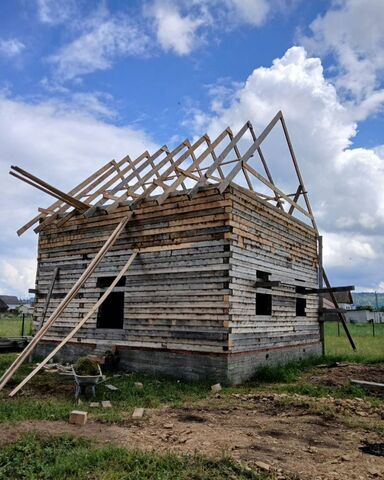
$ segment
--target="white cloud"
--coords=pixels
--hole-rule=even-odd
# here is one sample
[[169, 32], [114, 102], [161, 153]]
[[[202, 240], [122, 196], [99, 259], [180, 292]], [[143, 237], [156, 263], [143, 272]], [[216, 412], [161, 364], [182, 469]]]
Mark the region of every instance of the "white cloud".
[[[384, 232], [384, 158], [380, 147], [376, 149], [353, 148], [351, 143], [356, 133], [357, 127], [350, 104], [342, 103], [335, 87], [325, 79], [320, 58], [309, 57], [303, 47], [291, 47], [282, 58], [275, 59], [270, 68], [258, 67], [237, 90], [229, 93], [230, 102], [223, 102], [221, 89], [218, 102], [214, 96], [211, 111], [193, 110], [191, 120], [197, 134], [207, 130], [212, 137], [230, 125], [236, 132], [248, 119], [252, 122], [258, 135], [279, 109], [283, 111], [320, 229], [329, 233], [324, 240], [328, 252], [327, 256], [334, 266], [344, 246], [345, 252], [338, 265], [342, 264], [346, 255], [354, 256], [354, 262], [371, 267], [371, 273], [375, 272], [377, 284], [384, 276], [375, 266], [376, 259], [384, 257], [384, 242], [378, 240]], [[287, 149], [283, 147], [282, 136], [276, 134], [262, 146], [277, 186], [289, 193], [294, 192], [297, 188]]]
[[55, 76], [57, 80], [64, 81], [99, 70], [109, 69], [112, 65], [115, 59], [122, 56], [139, 56], [148, 54], [149, 38], [135, 22], [125, 15], [117, 16], [106, 16], [102, 13], [89, 21], [85, 32], [70, 43], [63, 47], [55, 54], [47, 60], [56, 66]]
[[365, 116], [374, 111], [383, 103], [384, 98], [381, 75], [384, 70], [384, 31], [382, 27], [384, 22], [383, 0], [334, 0], [330, 9], [323, 15], [315, 19], [310, 25], [311, 35], [301, 39], [305, 46], [312, 52], [321, 56], [332, 55], [335, 60], [334, 64], [337, 73], [336, 84], [340, 90], [346, 92], [347, 96], [352, 95], [353, 102], [359, 104], [363, 102], [361, 116]]
[[0, 229], [2, 233], [0, 239], [0, 291], [11, 294], [27, 295], [26, 288], [33, 287], [33, 279], [37, 237], [31, 230], [19, 238], [15, 231], [35, 215], [38, 207], [45, 207], [55, 201], [41, 192], [8, 175], [9, 165], [17, 165], [35, 174], [61, 189], [67, 191], [108, 161], [114, 158], [118, 160], [128, 154], [134, 157], [146, 150], [153, 151], [156, 147], [149, 137], [143, 131], [127, 126], [117, 127], [92, 116], [88, 111], [71, 109], [57, 101], [33, 104], [0, 96], [0, 187], [4, 200], [0, 206]]
[[15, 38], [11, 38], [13, 39], [0, 39], [0, 56], [6, 57], [9, 58], [14, 57], [20, 54], [22, 50], [24, 50], [25, 46], [21, 41]]
[[343, 267], [348, 265], [349, 267], [359, 265], [363, 262], [377, 259], [378, 255], [371, 244], [371, 239], [358, 235], [354, 235], [346, 241], [345, 235], [327, 232], [323, 234], [325, 239], [323, 255], [324, 253], [324, 264], [328, 267]]
[[0, 294], [12, 294], [21, 297], [26, 297], [28, 293], [28, 288], [34, 288], [35, 282], [36, 264], [34, 259], [28, 258], [19, 258], [15, 259], [9, 258], [2, 258], [0, 255]]
[[51, 25], [57, 25], [64, 22], [74, 15], [77, 10], [76, 0], [37, 0], [37, 11], [39, 19], [42, 23], [45, 23]]
[[198, 36], [199, 27], [207, 23], [208, 17], [200, 11], [198, 17], [191, 14], [182, 15], [175, 4], [167, 1], [156, 1], [150, 10], [149, 10], [154, 19], [157, 39], [162, 48], [167, 51], [172, 50], [179, 55], [187, 55], [201, 44], [201, 40]]
[[227, 0], [225, 3], [234, 10], [234, 12], [239, 22], [251, 24], [256, 26], [260, 26], [266, 21], [267, 17], [271, 10], [272, 3], [265, 0]]

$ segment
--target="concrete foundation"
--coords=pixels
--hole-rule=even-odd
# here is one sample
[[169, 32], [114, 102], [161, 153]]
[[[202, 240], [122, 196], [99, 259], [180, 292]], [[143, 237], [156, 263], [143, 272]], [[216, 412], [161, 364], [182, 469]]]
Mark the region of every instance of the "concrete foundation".
[[[144, 372], [150, 374], [171, 376], [195, 381], [200, 380], [209, 380], [215, 383], [220, 382], [224, 384], [239, 384], [253, 377], [257, 368], [262, 365], [271, 365], [282, 364], [307, 357], [321, 355], [321, 343], [317, 343], [266, 350], [241, 353], [205, 354], [193, 352], [128, 348], [124, 346], [117, 347], [120, 358], [120, 368], [130, 371]], [[91, 344], [74, 342], [66, 344], [55, 357], [55, 361], [66, 362], [72, 362], [81, 356], [93, 353], [95, 348], [95, 344]], [[50, 353], [56, 344], [52, 342], [42, 342], [38, 345], [35, 355], [43, 358]]]

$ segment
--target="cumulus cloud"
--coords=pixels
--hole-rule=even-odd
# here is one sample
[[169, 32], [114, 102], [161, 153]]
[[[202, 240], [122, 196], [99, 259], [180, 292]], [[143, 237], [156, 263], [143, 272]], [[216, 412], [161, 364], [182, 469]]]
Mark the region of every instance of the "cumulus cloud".
[[[373, 264], [378, 258], [382, 258], [383, 246], [376, 238], [384, 233], [384, 197], [381, 187], [384, 181], [384, 161], [381, 148], [374, 149], [352, 148], [352, 141], [358, 127], [348, 105], [341, 101], [336, 88], [324, 76], [322, 64], [319, 58], [309, 56], [303, 47], [292, 47], [280, 58], [274, 60], [272, 66], [257, 68], [235, 92], [230, 92], [230, 101], [226, 103], [220, 98], [213, 97], [210, 112], [193, 110], [190, 120], [196, 134], [207, 130], [209, 134], [215, 135], [229, 125], [235, 130], [240, 128], [247, 120], [251, 121], [259, 134], [280, 108], [284, 113], [314, 210], [321, 230], [330, 233], [324, 240], [327, 245], [328, 257], [332, 265], [336, 266], [335, 258], [340, 257], [342, 243], [348, 245], [350, 254], [357, 263]], [[295, 192], [296, 186], [287, 150], [281, 138], [276, 134], [262, 146], [277, 186], [287, 192]]]
[[25, 47], [24, 43], [23, 43], [19, 40], [15, 38], [10, 38], [12, 39], [0, 39], [0, 56], [6, 57], [7, 58], [11, 58], [16, 56], [20, 54]]
[[154, 19], [157, 40], [162, 48], [167, 51], [173, 51], [179, 55], [187, 55], [201, 43], [201, 39], [198, 38], [198, 31], [201, 26], [208, 23], [208, 16], [199, 12], [199, 15], [190, 14], [182, 15], [177, 6], [176, 2], [162, 1], [156, 1], [148, 11]]
[[347, 96], [352, 97], [353, 102], [360, 104], [362, 109], [361, 116], [366, 116], [376, 110], [384, 101], [381, 76], [384, 70], [384, 32], [382, 27], [384, 20], [384, 10], [382, 0], [333, 0], [331, 8], [322, 15], [317, 17], [310, 25], [311, 34], [301, 39], [304, 45], [313, 53], [324, 57], [328, 55], [333, 59], [333, 63], [336, 73], [335, 82], [339, 90]]
[[[68, 110], [67, 105], [60, 105], [59, 101], [34, 104], [0, 96], [0, 186], [4, 200], [0, 207], [0, 227], [2, 234], [0, 240], [0, 290], [4, 293], [26, 295], [27, 289], [34, 286], [35, 258], [37, 237], [31, 230], [18, 239], [15, 231], [37, 213], [37, 207], [46, 207], [55, 200], [7, 174], [10, 165], [17, 165], [39, 176], [62, 190], [67, 191], [108, 161], [114, 158], [118, 160], [127, 154], [135, 156], [147, 149], [153, 150], [157, 147], [143, 131], [127, 126], [118, 127], [101, 120], [80, 108]], [[8, 209], [12, 204], [12, 215]]]

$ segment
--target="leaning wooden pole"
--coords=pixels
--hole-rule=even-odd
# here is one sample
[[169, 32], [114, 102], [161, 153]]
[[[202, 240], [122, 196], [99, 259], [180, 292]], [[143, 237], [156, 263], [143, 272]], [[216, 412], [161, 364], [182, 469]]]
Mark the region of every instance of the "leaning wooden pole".
[[59, 271], [59, 267], [56, 267], [53, 273], [47, 297], [46, 298], [44, 307], [39, 324], [37, 329], [38, 331], [40, 330], [44, 323], [45, 319], [48, 309], [53, 290]]
[[8, 396], [12, 397], [36, 374], [47, 364], [49, 360], [55, 356], [58, 352], [77, 332], [97, 310], [102, 304], [106, 299], [112, 291], [118, 282], [126, 272], [132, 263], [136, 256], [138, 252], [133, 252], [129, 259], [110, 286], [104, 293], [96, 303], [87, 314], [76, 326], [54, 349], [34, 370], [30, 372], [28, 376], [16, 387], [12, 391]]
[[[354, 350], [356, 350], [356, 346], [348, 328], [344, 314], [338, 311], [337, 314], [339, 317], [342, 323], [344, 330], [353, 349]], [[340, 309], [336, 298], [332, 290], [330, 290], [329, 293], [336, 309]], [[324, 267], [323, 270], [323, 277], [327, 288], [331, 289], [331, 285], [325, 272]]]
[[27, 346], [6, 371], [0, 379], [0, 390], [2, 389], [23, 362], [32, 352], [41, 339], [56, 319], [60, 316], [63, 311], [75, 296], [99, 264], [107, 252], [114, 243], [119, 235], [122, 231], [133, 214], [131, 211], [130, 214], [121, 221], [112, 233], [103, 246], [75, 284], [41, 329], [35, 336]]

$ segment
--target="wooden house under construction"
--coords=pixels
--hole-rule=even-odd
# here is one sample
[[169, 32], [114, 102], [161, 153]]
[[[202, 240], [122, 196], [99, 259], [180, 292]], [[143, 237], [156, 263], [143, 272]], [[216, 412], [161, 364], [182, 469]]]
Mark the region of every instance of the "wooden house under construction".
[[[251, 377], [260, 364], [283, 362], [322, 352], [319, 317], [321, 253], [319, 249], [317, 228], [283, 117], [280, 111], [258, 138], [249, 121], [235, 134], [228, 128], [213, 140], [205, 135], [192, 144], [186, 141], [171, 151], [165, 146], [152, 154], [145, 152], [134, 160], [127, 156], [118, 163], [112, 160], [71, 191], [64, 193], [18, 167], [12, 167], [12, 174], [58, 198], [52, 206], [39, 210], [39, 214], [18, 231], [19, 235], [34, 224], [39, 235], [36, 285], [35, 324], [37, 333], [30, 346], [41, 356], [49, 354], [53, 349], [61, 360], [70, 361], [81, 355], [115, 349], [119, 354], [121, 366], [127, 369], [194, 379], [210, 379], [230, 383], [239, 383]], [[281, 128], [287, 142], [292, 169], [297, 174], [297, 190], [287, 195], [276, 186], [262, 152], [262, 143], [274, 128]]]

